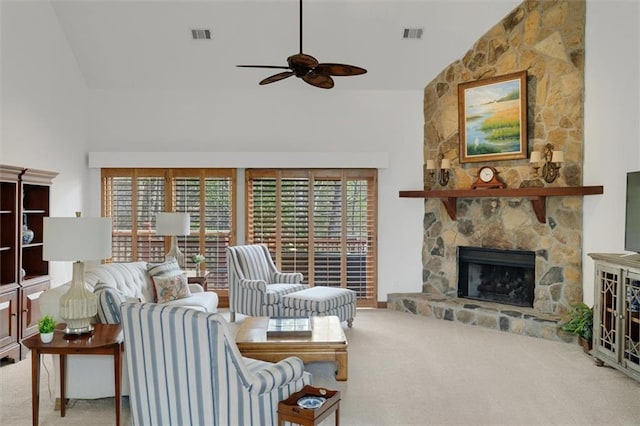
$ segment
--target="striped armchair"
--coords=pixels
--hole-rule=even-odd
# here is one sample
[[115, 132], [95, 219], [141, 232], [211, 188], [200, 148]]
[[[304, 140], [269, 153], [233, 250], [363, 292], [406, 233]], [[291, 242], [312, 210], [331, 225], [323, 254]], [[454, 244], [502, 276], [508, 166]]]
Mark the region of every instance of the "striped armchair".
[[286, 294], [306, 289], [307, 285], [301, 283], [303, 276], [299, 273], [283, 273], [278, 271], [266, 246], [261, 244], [233, 246], [227, 248], [227, 259], [229, 278], [229, 288], [230, 320], [234, 322], [236, 313], [254, 316], [281, 316], [282, 310], [281, 297]]
[[311, 382], [311, 375], [303, 370], [303, 363], [298, 357], [289, 357], [275, 364], [242, 357], [224, 318], [217, 314], [203, 312], [187, 308], [148, 303], [123, 303], [121, 309], [130, 384], [130, 397], [132, 424], [140, 425], [277, 425], [277, 403]]

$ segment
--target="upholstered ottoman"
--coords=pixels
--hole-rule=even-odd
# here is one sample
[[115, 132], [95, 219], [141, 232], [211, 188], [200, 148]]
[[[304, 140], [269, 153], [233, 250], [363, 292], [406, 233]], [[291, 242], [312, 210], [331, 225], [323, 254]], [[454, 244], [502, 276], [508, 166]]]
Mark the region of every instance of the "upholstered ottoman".
[[307, 316], [323, 316], [334, 315], [339, 317], [340, 321], [346, 321], [351, 328], [356, 314], [356, 293], [349, 289], [321, 286], [317, 286], [307, 289], [287, 294], [281, 297], [282, 311], [282, 316], [288, 317]]

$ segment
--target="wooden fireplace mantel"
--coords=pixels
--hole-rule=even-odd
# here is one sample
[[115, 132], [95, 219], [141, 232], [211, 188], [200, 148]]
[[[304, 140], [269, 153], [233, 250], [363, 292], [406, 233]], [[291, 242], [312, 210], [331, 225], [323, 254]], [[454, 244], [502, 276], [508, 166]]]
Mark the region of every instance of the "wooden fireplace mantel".
[[575, 186], [573, 187], [538, 187], [516, 188], [492, 189], [464, 189], [442, 190], [407, 190], [399, 191], [399, 196], [406, 198], [440, 198], [445, 207], [449, 216], [452, 220], [456, 220], [457, 214], [457, 198], [493, 198], [516, 197], [525, 197], [530, 199], [534, 211], [537, 218], [540, 223], [546, 223], [546, 197], [551, 196], [574, 196], [595, 195], [604, 194], [603, 186]]

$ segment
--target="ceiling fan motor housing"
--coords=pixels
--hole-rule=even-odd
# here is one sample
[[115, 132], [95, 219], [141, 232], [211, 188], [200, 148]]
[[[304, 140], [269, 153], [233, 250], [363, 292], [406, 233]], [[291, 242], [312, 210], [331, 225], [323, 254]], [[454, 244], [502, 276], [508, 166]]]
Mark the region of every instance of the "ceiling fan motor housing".
[[286, 59], [289, 66], [293, 71], [296, 77], [302, 77], [306, 75], [311, 71], [318, 65], [318, 61], [313, 57], [309, 55], [303, 54], [295, 54]]

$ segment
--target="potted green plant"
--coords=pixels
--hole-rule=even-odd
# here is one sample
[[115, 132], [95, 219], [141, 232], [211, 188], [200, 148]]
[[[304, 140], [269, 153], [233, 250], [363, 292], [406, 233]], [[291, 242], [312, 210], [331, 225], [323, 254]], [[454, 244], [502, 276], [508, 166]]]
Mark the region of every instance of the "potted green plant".
[[50, 315], [46, 315], [38, 321], [38, 327], [40, 334], [41, 339], [43, 343], [47, 343], [51, 342], [53, 338], [53, 334], [56, 326], [56, 322]]
[[575, 305], [573, 305], [568, 313], [568, 320], [560, 327], [566, 332], [578, 336], [578, 342], [582, 345], [585, 352], [588, 353], [592, 347], [593, 327], [593, 309], [582, 302]]
[[192, 262], [195, 264], [195, 269], [197, 273], [201, 272], [202, 268], [202, 265], [204, 265], [205, 258], [204, 255], [200, 254], [196, 254], [191, 257]]

